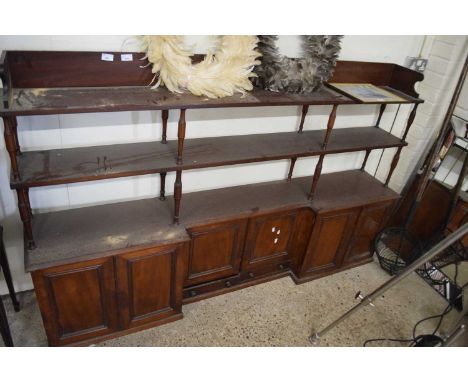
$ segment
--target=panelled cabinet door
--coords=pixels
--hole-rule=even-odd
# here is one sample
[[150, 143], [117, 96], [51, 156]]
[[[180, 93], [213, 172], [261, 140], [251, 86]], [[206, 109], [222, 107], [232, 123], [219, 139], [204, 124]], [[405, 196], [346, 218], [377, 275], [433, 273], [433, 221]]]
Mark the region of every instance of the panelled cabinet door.
[[76, 342], [107, 334], [117, 330], [117, 316], [114, 271], [112, 258], [104, 258], [41, 270], [32, 273], [34, 285], [50, 346], [65, 345], [72, 342]]
[[121, 324], [124, 329], [146, 324], [167, 318], [181, 313], [184, 268], [185, 264], [186, 246], [182, 244], [157, 247], [123, 254], [116, 256], [116, 264], [117, 286], [119, 298], [119, 316]]
[[359, 212], [359, 208], [324, 213], [317, 215], [316, 220], [300, 273], [326, 273], [340, 267], [342, 263], [344, 255], [354, 230], [354, 226]]
[[363, 207], [358, 220], [354, 234], [345, 259], [345, 263], [348, 264], [363, 262], [370, 259], [373, 253], [373, 242], [376, 236], [389, 216], [394, 202], [390, 202], [382, 203]]
[[295, 221], [298, 214], [297, 210], [277, 213], [257, 217], [250, 219], [246, 242], [245, 251], [242, 266], [243, 270], [248, 270], [260, 267], [265, 264], [269, 265], [273, 264], [280, 263], [291, 258], [289, 252], [295, 228]]
[[184, 285], [189, 286], [238, 274], [239, 270], [244, 242], [247, 220], [243, 219], [189, 228], [187, 230], [191, 238], [187, 277]]

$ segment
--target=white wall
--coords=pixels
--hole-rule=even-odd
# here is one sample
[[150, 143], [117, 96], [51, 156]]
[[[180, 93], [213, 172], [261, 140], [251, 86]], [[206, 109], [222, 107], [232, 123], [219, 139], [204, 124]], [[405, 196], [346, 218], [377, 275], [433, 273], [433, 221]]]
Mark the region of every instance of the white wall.
[[[154, 140], [160, 139], [161, 131], [160, 112], [121, 112], [113, 113], [18, 117], [20, 143], [23, 150], [30, 150]], [[292, 131], [297, 128], [300, 112], [299, 107], [253, 108], [196, 110], [187, 111], [187, 138], [213, 136]], [[155, 175], [32, 189], [30, 193], [32, 206], [36, 212], [60, 209], [74, 208], [87, 205], [154, 196], [159, 192], [159, 177]], [[30, 278], [23, 270], [22, 226], [18, 215], [16, 195], [9, 188], [10, 161], [4, 147], [4, 142], [0, 139], [0, 220], [5, 229], [5, 242], [16, 288], [21, 291], [32, 288]], [[127, 36], [0, 36], [0, 50], [55, 50], [132, 51], [138, 48], [138, 40]], [[276, 161], [263, 163], [184, 172], [183, 177], [184, 192], [285, 178], [288, 161]], [[406, 56], [417, 56], [423, 48], [424, 36], [346, 36], [343, 41], [340, 59], [392, 62], [403, 65]], [[336, 128], [341, 128], [373, 124], [376, 118], [377, 106], [339, 106]], [[324, 162], [323, 173], [359, 167], [363, 158], [363, 153], [328, 155]], [[305, 129], [324, 129], [331, 107], [311, 107], [305, 125]], [[316, 158], [298, 159], [294, 176], [311, 175], [315, 169]], [[296, 55], [299, 44], [296, 36], [282, 36], [279, 42], [281, 50], [291, 56]], [[195, 45], [196, 52], [202, 52], [212, 44], [212, 40], [202, 36], [191, 36], [189, 42]], [[397, 135], [401, 133], [409, 112], [409, 105], [403, 105], [401, 109], [393, 131]], [[394, 150], [388, 149], [385, 154], [377, 177], [385, 179]], [[390, 128], [397, 106], [389, 106], [380, 124], [386, 131]], [[178, 113], [171, 112], [169, 117], [168, 138], [176, 139]], [[380, 150], [373, 150], [366, 169], [373, 174], [380, 155]], [[167, 194], [172, 194], [173, 174], [167, 174]], [[400, 185], [404, 174], [394, 179], [390, 185]], [[0, 278], [0, 293], [6, 293], [4, 282]]]

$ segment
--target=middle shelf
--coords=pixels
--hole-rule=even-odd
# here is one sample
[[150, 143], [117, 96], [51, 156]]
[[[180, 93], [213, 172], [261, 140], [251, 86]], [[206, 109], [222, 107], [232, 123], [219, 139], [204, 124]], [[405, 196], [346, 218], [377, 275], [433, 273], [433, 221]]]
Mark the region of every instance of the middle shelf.
[[148, 142], [72, 148], [23, 152], [18, 157], [18, 164], [21, 176], [20, 180], [11, 179], [11, 188], [32, 187], [63, 184], [113, 178], [228, 165], [266, 161], [347, 152], [406, 146], [406, 142], [374, 126], [367, 127], [343, 128], [333, 130], [327, 148], [321, 147], [327, 130], [305, 131], [301, 133], [293, 132], [187, 139], [185, 143], [183, 164], [177, 164], [177, 141], [169, 141], [164, 144], [160, 142]]

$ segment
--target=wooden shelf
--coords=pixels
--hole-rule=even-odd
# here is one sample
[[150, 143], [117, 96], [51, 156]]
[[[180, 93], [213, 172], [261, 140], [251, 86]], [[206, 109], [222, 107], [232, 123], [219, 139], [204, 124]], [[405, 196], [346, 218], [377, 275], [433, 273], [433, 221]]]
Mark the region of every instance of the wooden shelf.
[[43, 186], [138, 175], [181, 170], [300, 157], [383, 148], [407, 146], [400, 139], [378, 128], [372, 127], [333, 129], [327, 149], [321, 149], [326, 130], [305, 131], [300, 134], [294, 132], [192, 139], [185, 141], [183, 165], [176, 165], [177, 149], [177, 141], [170, 141], [166, 144], [155, 142], [136, 143], [40, 151], [24, 152], [17, 158], [22, 181], [11, 180], [12, 188]]
[[197, 224], [239, 217], [245, 217], [283, 209], [307, 207], [322, 211], [350, 207], [396, 199], [398, 195], [368, 174], [359, 170], [322, 174], [313, 203], [306, 198], [312, 180], [308, 177], [295, 178], [290, 181], [285, 180], [255, 184], [184, 194], [182, 201], [181, 225], [172, 225], [173, 197], [168, 197], [164, 202], [157, 199], [148, 199], [88, 207], [34, 215], [33, 228], [37, 248], [33, 250], [26, 250], [26, 270], [31, 271], [91, 258], [104, 256], [129, 247], [151, 245], [188, 240], [185, 228]]

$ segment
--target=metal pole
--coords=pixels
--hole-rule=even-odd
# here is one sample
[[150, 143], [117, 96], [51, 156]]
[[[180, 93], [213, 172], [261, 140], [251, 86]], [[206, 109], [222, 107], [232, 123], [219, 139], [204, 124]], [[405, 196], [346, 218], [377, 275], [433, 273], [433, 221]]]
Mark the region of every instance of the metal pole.
[[315, 345], [319, 343], [321, 338], [329, 331], [347, 318], [367, 305], [372, 305], [375, 299], [383, 294], [410, 274], [456, 241], [460, 239], [468, 233], [468, 223], [465, 223], [464, 225], [445, 238], [403, 270], [402, 272], [394, 276], [367, 296], [363, 297], [358, 292], [357, 297], [361, 298], [361, 302], [352, 308], [325, 328], [319, 332], [313, 333], [309, 338], [310, 342]]

